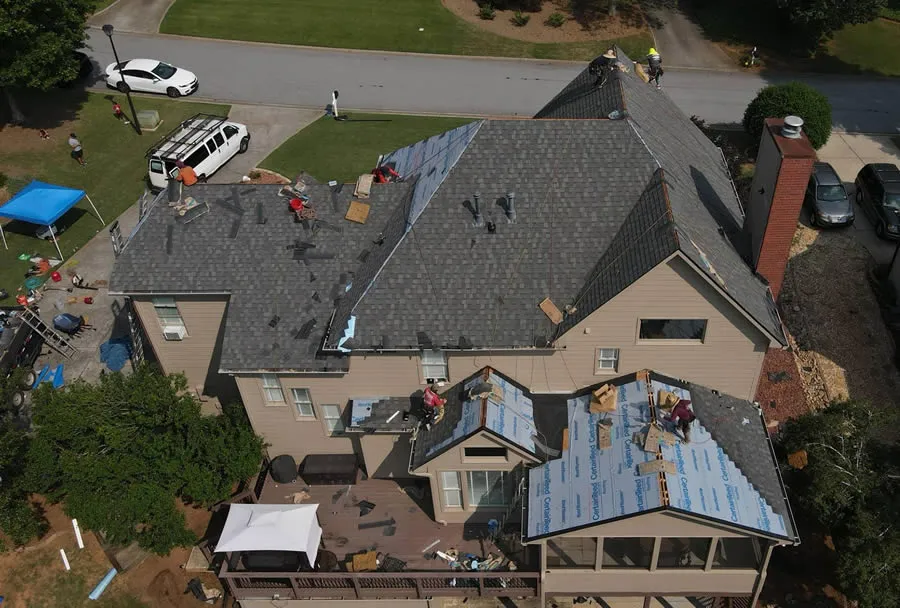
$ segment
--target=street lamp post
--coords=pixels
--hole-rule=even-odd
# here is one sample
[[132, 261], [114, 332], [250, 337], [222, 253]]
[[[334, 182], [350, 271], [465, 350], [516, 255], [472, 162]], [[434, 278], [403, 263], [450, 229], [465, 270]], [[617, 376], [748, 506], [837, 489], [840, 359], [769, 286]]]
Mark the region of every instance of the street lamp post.
[[113, 39], [113, 33], [114, 29], [111, 24], [102, 25], [102, 30], [109, 38], [113, 51], [116, 64], [116, 68], [119, 72], [121, 80], [128, 102], [132, 115], [132, 123], [138, 135], [142, 135], [142, 134], [137, 115], [130, 93], [130, 89], [125, 81], [124, 76], [121, 69], [118, 68], [120, 63], [115, 45]]

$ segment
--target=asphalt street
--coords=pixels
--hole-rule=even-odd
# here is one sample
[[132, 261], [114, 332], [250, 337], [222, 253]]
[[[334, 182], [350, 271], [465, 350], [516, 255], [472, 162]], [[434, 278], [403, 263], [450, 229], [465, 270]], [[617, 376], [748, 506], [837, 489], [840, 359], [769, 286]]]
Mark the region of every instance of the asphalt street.
[[[221, 41], [148, 34], [117, 33], [115, 39], [120, 58], [155, 58], [190, 69], [197, 74], [201, 85], [195, 97], [238, 103], [281, 105], [308, 108], [325, 108], [333, 89], [340, 90], [339, 107], [360, 110], [495, 116], [531, 116], [583, 68], [581, 64], [508, 59], [491, 59], [347, 51]], [[747, 104], [764, 84], [791, 80], [789, 76], [710, 70], [683, 70], [671, 68], [664, 75], [663, 88], [687, 114], [699, 116], [710, 123], [738, 123]], [[823, 91], [832, 102], [835, 126], [849, 132], [898, 133], [900, 126], [900, 80], [805, 75], [799, 78]], [[98, 29], [89, 29], [89, 54], [102, 69], [114, 60], [107, 37]]]

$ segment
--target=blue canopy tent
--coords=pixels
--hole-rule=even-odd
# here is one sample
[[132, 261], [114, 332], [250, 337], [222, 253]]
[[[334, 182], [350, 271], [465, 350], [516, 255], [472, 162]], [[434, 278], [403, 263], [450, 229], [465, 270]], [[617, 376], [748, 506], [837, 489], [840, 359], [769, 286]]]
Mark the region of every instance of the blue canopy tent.
[[[64, 259], [57, 241], [53, 224], [83, 198], [86, 198], [101, 224], [105, 224], [97, 209], [85, 191], [46, 183], [35, 180], [17, 193], [13, 198], [0, 208], [0, 217], [4, 217], [47, 227], [61, 259]], [[1, 224], [0, 233], [5, 248], [9, 249]]]

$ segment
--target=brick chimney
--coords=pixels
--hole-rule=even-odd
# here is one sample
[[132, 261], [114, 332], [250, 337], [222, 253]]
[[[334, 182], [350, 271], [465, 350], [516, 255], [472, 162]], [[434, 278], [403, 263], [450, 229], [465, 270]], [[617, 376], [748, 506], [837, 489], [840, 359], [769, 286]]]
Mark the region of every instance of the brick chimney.
[[776, 301], [782, 285], [791, 246], [806, 189], [817, 154], [802, 130], [802, 120], [793, 115], [782, 119], [767, 118], [761, 139], [743, 230], [748, 234], [751, 245], [751, 261], [757, 273], [767, 280]]

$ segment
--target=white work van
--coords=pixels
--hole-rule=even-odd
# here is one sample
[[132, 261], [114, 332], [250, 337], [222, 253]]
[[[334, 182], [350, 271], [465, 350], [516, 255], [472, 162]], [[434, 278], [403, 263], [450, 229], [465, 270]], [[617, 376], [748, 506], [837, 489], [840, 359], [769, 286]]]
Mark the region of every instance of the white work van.
[[149, 182], [152, 190], [157, 191], [164, 189], [169, 175], [177, 172], [175, 162], [181, 160], [187, 165], [193, 168], [200, 181], [204, 181], [237, 154], [246, 152], [249, 146], [250, 137], [247, 127], [242, 124], [230, 121], [225, 117], [203, 114], [198, 114], [186, 120], [150, 148], [146, 154], [149, 164]]

